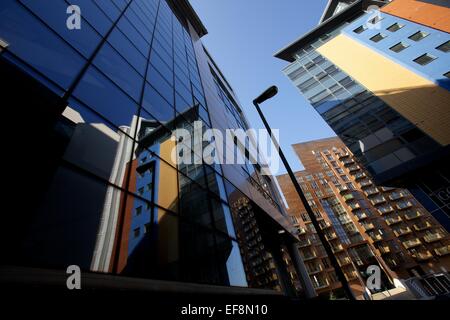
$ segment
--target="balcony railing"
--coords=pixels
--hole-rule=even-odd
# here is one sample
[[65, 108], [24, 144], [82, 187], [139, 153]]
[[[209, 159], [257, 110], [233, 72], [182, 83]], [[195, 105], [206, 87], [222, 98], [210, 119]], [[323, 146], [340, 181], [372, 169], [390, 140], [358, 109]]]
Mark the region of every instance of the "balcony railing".
[[372, 181], [371, 180], [367, 180], [365, 181], [361, 181], [360, 183], [361, 187], [365, 187], [370, 186], [372, 185]]
[[338, 184], [337, 189], [338, 189], [340, 193], [344, 193], [350, 190], [349, 189], [347, 186], [339, 185]]
[[367, 177], [365, 173], [361, 172], [358, 173], [354, 175], [356, 176], [354, 176], [356, 180], [358, 180], [363, 179]]
[[378, 197], [371, 199], [371, 203], [374, 205], [376, 205], [386, 202], [386, 199], [383, 197]]
[[336, 239], [337, 239], [337, 237], [336, 233], [332, 233], [328, 234], [325, 234], [325, 238], [329, 241]]
[[374, 242], [383, 240], [383, 238], [381, 234], [377, 233], [373, 233], [369, 234], [371, 238]]
[[356, 213], [356, 215], [359, 221], [363, 220], [367, 218], [368, 218], [368, 216], [366, 212], [362, 212], [360, 213]]
[[325, 221], [321, 221], [320, 223], [319, 221], [319, 225], [321, 229], [325, 229], [331, 227], [331, 224], [329, 222]]
[[422, 243], [419, 239], [415, 238], [416, 239], [413, 239], [406, 241], [403, 242], [403, 246], [407, 249], [408, 249], [421, 245]]
[[423, 261], [431, 259], [433, 256], [431, 252], [430, 251], [426, 251], [424, 252], [419, 252], [412, 255], [414, 259], [418, 260], [419, 261]]
[[376, 188], [370, 188], [366, 190], [365, 189], [365, 194], [368, 196], [373, 196], [371, 195], [379, 194], [379, 190]]
[[373, 223], [366, 223], [362, 224], [362, 225], [365, 230], [365, 231], [369, 231], [374, 229], [375, 227]]
[[317, 281], [313, 281], [313, 285], [316, 290], [318, 290], [326, 288], [330, 285], [328, 280], [326, 278], [325, 280]]
[[360, 170], [360, 167], [357, 165], [353, 165], [348, 167], [347, 168], [350, 173]]
[[317, 265], [310, 267], [308, 267], [308, 272], [310, 275], [313, 274], [318, 273], [322, 271], [323, 271], [323, 269], [322, 265], [318, 264]]
[[391, 252], [390, 247], [386, 245], [382, 245], [384, 246], [379, 246], [378, 248], [381, 253], [383, 254], [387, 254]]
[[343, 247], [340, 243], [339, 245], [333, 246], [332, 249], [333, 253], [339, 252], [345, 249]]
[[317, 258], [317, 256], [316, 252], [303, 252], [303, 260], [306, 261], [311, 260]]
[[342, 163], [347, 166], [350, 165], [354, 164], [355, 163], [353, 159], [351, 158], [348, 159], [344, 160], [343, 159]]
[[424, 240], [428, 243], [429, 243], [433, 242], [438, 241], [444, 238], [444, 237], [441, 233], [435, 232], [437, 233], [429, 233], [424, 236]]
[[343, 198], [344, 198], [346, 202], [354, 199], [356, 198], [352, 195], [354, 194], [346, 194], [348, 195], [344, 195]]
[[416, 231], [422, 231], [428, 229], [432, 227], [432, 224], [430, 222], [426, 221], [425, 223], [418, 224], [414, 224], [414, 226], [413, 226]]
[[298, 235], [301, 235], [306, 234], [306, 229], [304, 228], [298, 228]]
[[361, 208], [359, 204], [360, 203], [355, 202], [357, 203], [354, 202], [352, 203], [350, 203], [348, 204], [352, 210], [356, 210]]
[[404, 228], [401, 228], [394, 230], [394, 233], [397, 237], [406, 235], [411, 233], [413, 231], [408, 227]]
[[411, 202], [407, 201], [408, 202], [397, 203], [396, 206], [399, 210], [402, 210], [407, 209], [412, 207], [414, 205]]
[[338, 262], [340, 266], [344, 266], [352, 263], [351, 259], [348, 257], [343, 257], [345, 258], [338, 259]]
[[444, 256], [449, 254], [450, 252], [450, 245], [448, 245], [438, 248], [436, 248], [434, 249], [435, 253], [439, 256]]
[[383, 206], [385, 207], [381, 207], [377, 208], [378, 210], [382, 215], [385, 214], [389, 213], [394, 211], [394, 208], [391, 206]]
[[401, 217], [399, 216], [395, 217], [393, 217], [385, 219], [386, 223], [390, 226], [401, 222], [403, 221]]
[[397, 200], [402, 198], [405, 197], [405, 194], [401, 192], [394, 192], [389, 195], [389, 199], [392, 200]]
[[347, 272], [346, 271], [345, 276], [348, 281], [354, 280], [358, 278], [358, 275], [356, 271], [352, 271], [351, 272]]
[[405, 217], [408, 221], [411, 220], [418, 218], [424, 215], [418, 210], [415, 211], [410, 211], [405, 214]]
[[309, 239], [305, 239], [307, 240], [300, 240], [299, 243], [299, 247], [306, 247], [311, 245], [314, 243]]

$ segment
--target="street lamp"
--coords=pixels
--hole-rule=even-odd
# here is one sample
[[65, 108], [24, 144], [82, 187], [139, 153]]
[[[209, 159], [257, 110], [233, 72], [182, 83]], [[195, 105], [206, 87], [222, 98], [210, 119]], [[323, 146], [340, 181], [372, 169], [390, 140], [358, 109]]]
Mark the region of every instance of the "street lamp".
[[271, 86], [253, 101], [258, 113], [262, 120], [266, 129], [270, 135], [273, 143], [278, 151], [280, 157], [296, 190], [316, 231], [321, 242], [329, 258], [331, 263], [334, 268], [339, 281], [340, 281], [348, 299], [354, 300], [355, 298], [346, 278], [333, 252], [331, 247], [321, 229], [316, 217], [307, 200], [291, 168], [278, 143], [272, 133], [271, 129], [260, 108], [259, 105], [260, 104], [276, 95], [279, 89], [275, 86]]

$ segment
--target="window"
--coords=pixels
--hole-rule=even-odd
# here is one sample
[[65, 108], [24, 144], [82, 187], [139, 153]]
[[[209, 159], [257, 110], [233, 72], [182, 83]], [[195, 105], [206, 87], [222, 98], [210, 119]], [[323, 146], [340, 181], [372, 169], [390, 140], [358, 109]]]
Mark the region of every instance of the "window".
[[398, 43], [390, 48], [388, 48], [392, 51], [396, 52], [396, 53], [400, 52], [409, 47], [409, 45], [405, 43], [401, 42], [399, 43]]
[[421, 40], [429, 35], [430, 34], [422, 31], [419, 31], [409, 37], [409, 39], [410, 39], [417, 42]]
[[382, 34], [383, 33], [379, 33], [374, 36], [369, 39], [374, 42], [378, 42], [384, 39], [385, 37], [386, 39], [386, 35]]
[[450, 50], [450, 41], [448, 41], [444, 43], [437, 47], [435, 48], [437, 49], [444, 52], [449, 52]]
[[140, 207], [137, 207], [135, 211], [137, 217], [138, 216], [142, 213], [142, 206], [138, 206]]
[[388, 27], [387, 30], [391, 32], [395, 32], [404, 27], [404, 25], [398, 23], [394, 23], [394, 24]]
[[359, 26], [359, 27], [353, 30], [353, 32], [359, 34], [365, 31], [367, 28], [366, 26]]
[[138, 194], [142, 196], [144, 192], [144, 188], [142, 187], [138, 189]]
[[144, 225], [144, 234], [149, 234], [150, 232], [150, 223], [148, 223]]
[[382, 17], [378, 15], [376, 16], [372, 19], [369, 21], [369, 23], [374, 24], [376, 24], [382, 20], [383, 20], [383, 17]]
[[140, 236], [140, 228], [137, 228], [133, 230], [134, 239], [135, 238], [136, 238]]
[[430, 63], [431, 62], [437, 58], [427, 53], [423, 55], [413, 60], [413, 61], [421, 65], [426, 65]]

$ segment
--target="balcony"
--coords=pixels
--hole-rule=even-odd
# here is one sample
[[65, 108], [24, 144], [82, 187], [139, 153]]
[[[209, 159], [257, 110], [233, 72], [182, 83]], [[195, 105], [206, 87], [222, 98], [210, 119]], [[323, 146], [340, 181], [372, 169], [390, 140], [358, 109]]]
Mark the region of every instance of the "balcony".
[[424, 252], [420, 252], [413, 254], [412, 255], [413, 258], [419, 261], [425, 261], [430, 259], [434, 257], [430, 251], [426, 251]]
[[394, 225], [403, 221], [401, 217], [399, 216], [395, 217], [393, 217], [385, 219], [386, 222], [389, 226]]
[[362, 212], [354, 214], [356, 215], [359, 221], [363, 220], [368, 218], [368, 216], [366, 212]]
[[310, 266], [306, 269], [308, 269], [308, 274], [310, 275], [318, 273], [323, 271], [323, 266], [319, 264], [312, 266]]
[[357, 180], [363, 179], [367, 177], [365, 173], [361, 172], [358, 173], [354, 175], [356, 181]]
[[341, 153], [337, 154], [337, 156], [339, 160], [346, 158], [347, 158], [351, 155], [348, 153]]
[[306, 234], [306, 229], [304, 228], [298, 228], [298, 235], [301, 235]]
[[345, 165], [350, 165], [355, 163], [353, 159], [351, 158], [347, 158], [349, 159], [342, 160], [342, 163]]
[[372, 185], [372, 181], [371, 180], [368, 180], [360, 182], [361, 187], [367, 187]]
[[408, 249], [421, 245], [422, 243], [418, 238], [414, 238], [416, 239], [413, 239], [406, 241], [403, 242], [403, 246], [407, 249]]
[[344, 195], [343, 197], [345, 200], [347, 202], [355, 199], [356, 198], [352, 195], [354, 194], [346, 194], [348, 195]]
[[429, 233], [424, 236], [424, 240], [428, 243], [432, 243], [433, 242], [438, 241], [444, 238], [444, 237], [441, 233], [437, 232], [433, 233]]
[[428, 229], [432, 227], [432, 224], [430, 222], [426, 221], [425, 223], [415, 224], [413, 225], [415, 226], [413, 226], [416, 231], [422, 231]]
[[347, 167], [347, 168], [350, 173], [355, 172], [361, 169], [358, 165], [354, 165]]
[[322, 230], [328, 228], [330, 228], [332, 226], [329, 222], [325, 221], [321, 221], [320, 220], [319, 225]]
[[345, 258], [338, 259], [338, 262], [340, 266], [343, 266], [348, 265], [352, 263], [351, 259], [348, 257], [343, 257]]
[[382, 215], [393, 212], [394, 210], [395, 209], [391, 206], [383, 206], [385, 207], [381, 207], [377, 208], [378, 210]]
[[383, 203], [387, 201], [386, 200], [385, 198], [381, 196], [382, 197], [378, 197], [371, 199], [371, 203], [374, 205], [378, 205]]
[[370, 188], [366, 190], [365, 191], [366, 196], [370, 196], [374, 195], [379, 194], [380, 191], [376, 188]]
[[377, 233], [373, 233], [369, 234], [369, 235], [374, 242], [380, 241], [384, 239], [383, 238], [381, 234]]
[[347, 186], [339, 185], [338, 184], [337, 188], [341, 194], [346, 192], [350, 190], [349, 189]]
[[373, 223], [363, 223], [362, 225], [365, 230], [365, 231], [369, 231], [374, 229], [375, 227]]
[[412, 207], [413, 205], [410, 201], [406, 201], [406, 202], [397, 203], [396, 205], [397, 209], [402, 210], [404, 210]]
[[450, 245], [447, 245], [439, 248], [435, 248], [434, 251], [437, 255], [442, 257], [443, 256], [448, 255], [450, 252]]
[[394, 233], [397, 237], [404, 236], [411, 233], [413, 231], [408, 227], [404, 227], [406, 228], [401, 228], [394, 230]]
[[391, 252], [390, 247], [386, 245], [382, 245], [378, 247], [378, 249], [381, 253], [382, 254], [387, 254]]
[[329, 234], [325, 234], [325, 238], [329, 241], [337, 239], [337, 237], [336, 233], [331, 233]]
[[328, 279], [324, 279], [326, 280], [314, 281], [312, 281], [313, 283], [314, 288], [317, 290], [323, 289], [329, 287], [330, 284], [329, 283]]
[[300, 240], [299, 243], [299, 247], [301, 247], [301, 248], [310, 246], [314, 243], [309, 239], [305, 239], [307, 240]]
[[354, 202], [352, 203], [350, 203], [348, 204], [352, 210], [352, 211], [355, 210], [359, 209], [361, 208], [359, 204], [360, 203]]
[[317, 256], [316, 252], [303, 252], [303, 260], [306, 261], [312, 260], [317, 258]]
[[344, 248], [340, 243], [339, 245], [333, 246], [332, 249], [333, 253], [336, 253], [344, 250]]
[[394, 201], [395, 200], [401, 199], [402, 198], [406, 196], [404, 193], [400, 192], [394, 192], [389, 195], [389, 199]]
[[405, 218], [409, 221], [415, 219], [416, 219], [423, 216], [423, 214], [418, 210], [414, 211], [410, 211], [405, 214]]
[[350, 271], [352, 272], [347, 272], [346, 271], [345, 276], [348, 281], [350, 281], [354, 280], [358, 278], [358, 275], [356, 271]]

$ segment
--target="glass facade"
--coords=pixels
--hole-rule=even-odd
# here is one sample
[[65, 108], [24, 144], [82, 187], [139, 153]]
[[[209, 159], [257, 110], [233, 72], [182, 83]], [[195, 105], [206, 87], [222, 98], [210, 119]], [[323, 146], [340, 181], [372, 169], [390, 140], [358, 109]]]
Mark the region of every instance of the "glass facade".
[[[195, 121], [201, 120], [206, 128], [219, 123], [230, 128], [247, 128], [247, 123], [229, 88], [219, 85], [219, 81], [226, 82], [219, 73], [204, 67], [213, 64], [200, 42], [198, 32], [174, 1], [157, 0], [71, 1], [59, 0], [51, 1], [5, 0], [0, 3], [0, 38], [8, 44], [7, 50], [0, 52], [2, 70], [11, 76], [1, 87], [24, 90], [24, 96], [4, 95], [13, 103], [11, 110], [13, 117], [23, 117], [23, 125], [33, 136], [35, 143], [14, 146], [12, 154], [20, 154], [22, 147], [34, 155], [33, 170], [23, 170], [26, 160], [20, 156], [12, 165], [19, 173], [12, 184], [18, 188], [25, 179], [30, 182], [30, 193], [10, 196], [28, 203], [2, 223], [2, 245], [5, 263], [9, 265], [63, 269], [75, 263], [83, 270], [146, 278], [281, 290], [279, 270], [285, 265], [268, 237], [270, 228], [261, 216], [276, 216], [279, 222], [269, 219], [275, 230], [289, 226], [269, 177], [260, 175], [253, 165], [217, 165], [176, 163], [170, 156], [176, 145], [188, 143], [172, 139], [173, 130], [184, 128], [193, 133]], [[73, 3], [81, 7], [81, 30], [68, 30], [66, 8]], [[192, 137], [191, 158], [198, 157], [195, 145], [200, 143]], [[218, 85], [214, 90], [203, 88], [207, 82]], [[20, 228], [16, 233], [10, 226]]]

